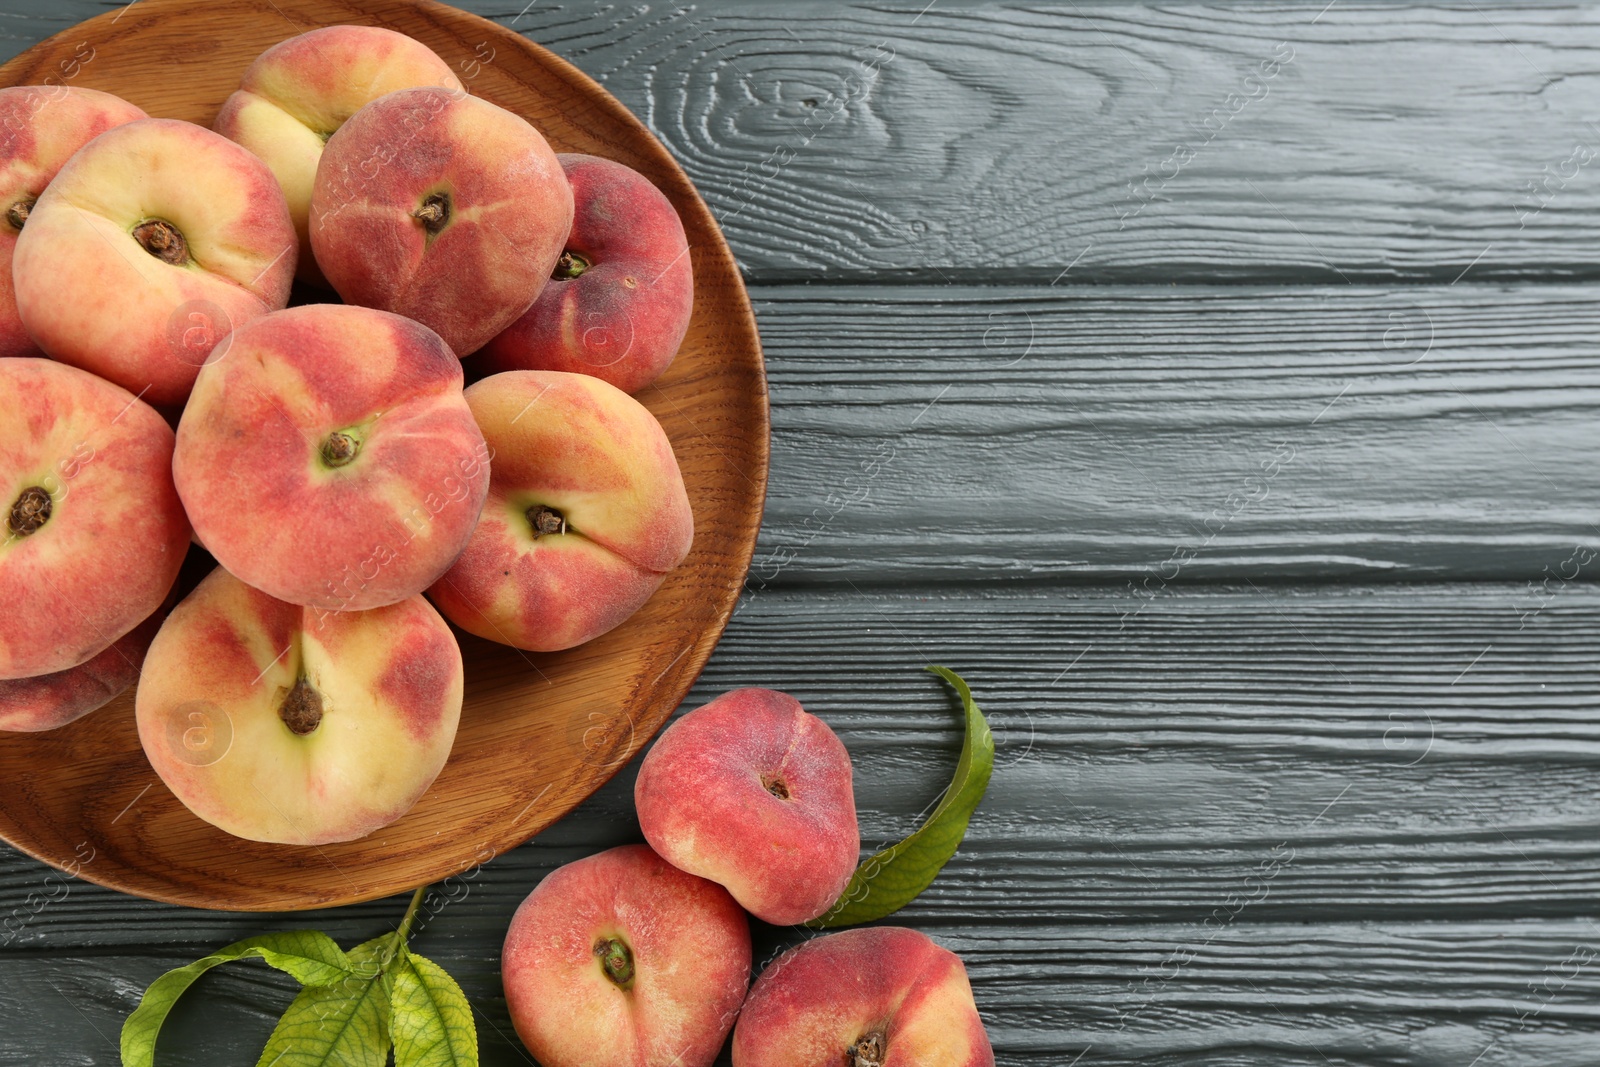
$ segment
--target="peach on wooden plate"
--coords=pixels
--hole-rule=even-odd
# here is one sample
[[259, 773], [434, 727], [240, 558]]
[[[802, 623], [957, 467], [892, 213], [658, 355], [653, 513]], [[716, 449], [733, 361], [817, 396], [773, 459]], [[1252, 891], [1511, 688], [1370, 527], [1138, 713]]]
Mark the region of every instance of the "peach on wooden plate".
[[683, 224], [669, 200], [647, 178], [623, 164], [590, 155], [563, 154], [558, 157], [574, 192], [575, 212], [573, 226], [551, 279], [527, 313], [486, 345], [481, 357], [490, 372], [519, 369], [560, 370], [594, 375], [632, 394], [654, 382], [668, 367], [683, 341], [693, 309], [693, 270]]
[[91, 139], [116, 126], [147, 117], [143, 110], [109, 93], [65, 85], [29, 85], [0, 89], [0, 357], [42, 355], [23, 327], [17, 309], [11, 270], [16, 240], [37, 200], [64, 163]]
[[960, 958], [919, 932], [906, 928], [889, 926], [852, 929], [811, 939], [781, 955], [759, 976], [744, 1004], [732, 1042], [733, 1067], [993, 1067], [993, 1053]]
[[93, 658], [158, 610], [172, 585], [189, 545], [190, 528], [172, 481], [173, 431], [155, 410], [123, 389], [83, 371], [43, 358], [0, 359], [0, 394], [7, 408], [0, 420], [0, 606], [0, 679], [19, 679], [67, 670]]
[[640, 827], [653, 848], [676, 867], [724, 885], [741, 905], [762, 921], [782, 925], [800, 924], [822, 915], [837, 901], [859, 863], [860, 841], [848, 752], [826, 723], [805, 711], [795, 698], [769, 689], [750, 688], [731, 691], [678, 719], [662, 733], [642, 762], [634, 789]]
[[547, 283], [573, 223], [573, 195], [559, 162], [539, 131], [520, 117], [482, 99], [438, 87], [395, 91], [359, 110], [328, 141], [319, 164], [311, 205], [310, 242], [320, 269], [345, 302], [395, 312], [418, 320], [438, 332], [459, 356], [469, 356], [525, 312]]
[[187, 122], [151, 118], [120, 125], [92, 140], [66, 163], [35, 204], [16, 243], [13, 271], [18, 312], [29, 335], [48, 355], [111, 380], [160, 408], [183, 404], [210, 349], [230, 329], [286, 304], [296, 262], [296, 241], [286, 202], [272, 174], [256, 156], [212, 131]]
[[81, 664], [61, 671], [26, 678], [0, 680], [0, 732], [41, 732], [59, 728], [95, 711], [130, 688], [137, 679], [146, 652], [164, 617], [164, 612], [158, 611], [98, 654]]
[[443, 767], [453, 744], [462, 703], [463, 667], [457, 640], [435, 610], [420, 596], [370, 611], [322, 612], [286, 603], [249, 587], [219, 566], [173, 609], [150, 646], [135, 698], [139, 740], [158, 775], [195, 815], [233, 835], [257, 841], [310, 845], [358, 839], [400, 818], [415, 804]]
[[467, 388], [465, 396], [493, 457], [488, 499], [466, 549], [428, 593], [446, 616], [462, 629], [487, 639], [530, 650], [551, 651], [576, 646], [614, 628], [633, 614], [687, 555], [693, 538], [693, 518], [683, 480], [670, 444], [658, 421], [637, 400], [595, 377], [553, 371], [516, 371], [493, 375]]
[[642, 844], [616, 848], [567, 864], [545, 877], [515, 912], [505, 940], [502, 969], [507, 1005], [517, 1033], [544, 1067], [708, 1067], [718, 1054], [748, 986], [752, 952], [748, 920], [725, 890], [715, 884], [677, 870]]
[[237, 330], [217, 349], [200, 376], [179, 425], [174, 466], [176, 485], [201, 543], [234, 575], [280, 599], [326, 610], [359, 610], [394, 603], [424, 590], [445, 572], [473, 534], [489, 485], [489, 455], [462, 392], [462, 366], [438, 335], [418, 323], [386, 312], [338, 305], [311, 305], [275, 312]]
[[339, 25], [315, 29], [283, 41], [261, 54], [243, 74], [239, 90], [228, 97], [212, 128], [262, 158], [272, 170], [286, 197], [300, 242], [299, 277], [307, 282], [324, 284], [308, 244], [308, 221], [314, 181], [325, 143], [355, 112], [370, 102], [399, 89], [431, 85], [460, 91], [461, 83], [446, 62], [424, 44], [395, 31], [373, 26]]

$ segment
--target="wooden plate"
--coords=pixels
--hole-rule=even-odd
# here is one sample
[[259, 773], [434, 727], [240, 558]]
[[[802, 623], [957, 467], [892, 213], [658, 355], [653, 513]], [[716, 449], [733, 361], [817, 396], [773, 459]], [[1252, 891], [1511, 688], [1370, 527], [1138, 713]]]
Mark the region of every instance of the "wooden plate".
[[191, 815], [154, 775], [137, 741], [131, 693], [75, 724], [51, 733], [0, 735], [0, 836], [30, 855], [98, 883], [154, 899], [207, 908], [286, 910], [350, 903], [396, 893], [456, 873], [529, 839], [593, 792], [641, 747], [680, 703], [714, 647], [739, 596], [759, 527], [767, 469], [768, 419], [764, 371], [753, 315], [731, 254], [710, 213], [672, 157], [620, 103], [567, 62], [488, 21], [428, 0], [141, 0], [54, 36], [0, 67], [0, 85], [61, 82], [117, 93], [155, 115], [209, 124], [251, 60], [272, 44], [314, 27], [350, 22], [388, 27], [425, 42], [456, 68], [469, 91], [526, 117], [561, 151], [582, 151], [621, 161], [644, 173], [668, 194], [686, 224], [696, 282], [695, 309], [686, 342], [666, 377], [639, 397], [667, 428], [685, 476], [697, 524], [692, 554], [632, 621], [586, 646], [560, 654], [527, 654], [463, 635], [467, 675], [466, 702], [453, 755], [433, 786], [406, 818], [362, 841], [307, 849], [236, 840]]

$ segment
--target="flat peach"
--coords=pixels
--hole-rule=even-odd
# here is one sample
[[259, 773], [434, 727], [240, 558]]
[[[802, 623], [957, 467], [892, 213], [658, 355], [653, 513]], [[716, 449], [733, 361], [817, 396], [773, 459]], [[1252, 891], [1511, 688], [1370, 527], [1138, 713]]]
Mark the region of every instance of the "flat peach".
[[17, 311], [12, 276], [12, 263], [16, 240], [37, 200], [67, 159], [92, 139], [115, 126], [147, 117], [141, 109], [111, 94], [66, 85], [36, 86], [0, 88], [0, 357], [43, 355], [24, 329]]
[[436, 87], [395, 91], [361, 109], [329, 139], [319, 166], [312, 199], [310, 242], [320, 269], [345, 301], [409, 316], [437, 331], [460, 357], [468, 356], [524, 313], [548, 282], [573, 221], [573, 194], [553, 151], [533, 125], [482, 99]]
[[425, 45], [400, 33], [374, 26], [339, 25], [315, 29], [278, 43], [260, 55], [244, 73], [239, 88], [224, 104], [212, 128], [262, 158], [272, 170], [285, 195], [300, 242], [299, 278], [314, 284], [326, 284], [311, 253], [308, 232], [310, 206], [316, 171], [326, 142], [359, 108], [393, 91], [425, 85], [461, 90], [461, 83], [446, 62]]
[[693, 539], [693, 519], [683, 481], [669, 441], [655, 418], [637, 401], [596, 377], [552, 371], [516, 371], [491, 376], [466, 389], [466, 399], [494, 458], [487, 503], [464, 552], [428, 593], [452, 623], [478, 636], [525, 649], [547, 651], [573, 647], [610, 630], [628, 619], [687, 555]]
[[29, 335], [49, 356], [100, 375], [159, 407], [181, 406], [212, 347], [226, 332], [287, 303], [296, 260], [296, 239], [284, 197], [267, 166], [248, 151], [201, 126], [167, 119], [140, 119], [102, 133], [69, 160], [36, 203], [16, 244], [13, 271], [18, 312]]
[[149, 645], [164, 618], [164, 612], [157, 612], [97, 655], [77, 666], [53, 673], [26, 678], [0, 681], [0, 732], [39, 732], [57, 729], [93, 712], [123, 693], [135, 683]]
[[751, 944], [747, 919], [723, 888], [673, 868], [644, 845], [615, 848], [565, 865], [544, 878], [517, 910], [506, 935], [502, 967], [507, 1006], [519, 1036], [544, 1067], [710, 1067], [732, 1025], [750, 978]]
[[463, 689], [463, 664], [455, 638], [437, 612], [420, 597], [370, 611], [325, 613], [284, 603], [244, 584], [219, 567], [173, 610], [150, 646], [135, 699], [140, 742], [158, 775], [186, 806], [202, 819], [236, 836], [265, 842], [311, 845], [358, 839], [402, 817], [429, 787], [448, 757], [458, 725]]
[[822, 915], [840, 898], [861, 857], [849, 754], [825, 721], [807, 713], [795, 698], [769, 689], [747, 688], [729, 692], [679, 718], [661, 734], [640, 765], [634, 796], [642, 832], [657, 852], [680, 869], [719, 883], [756, 917], [776, 925], [798, 925]]
[[753, 986], [741, 1012], [731, 1047], [733, 1067], [993, 1067], [993, 1053], [960, 958], [915, 930], [888, 926], [854, 929], [814, 938], [788, 951], [768, 967]]
[[0, 679], [27, 678], [73, 668], [99, 654], [159, 608], [172, 585], [190, 542], [190, 529], [171, 479], [173, 432], [157, 412], [125, 390], [81, 370], [40, 358], [0, 359], [0, 394], [8, 407], [0, 431], [0, 606]]
[[200, 541], [222, 564], [246, 582], [282, 600], [332, 611], [366, 609], [394, 603], [424, 590], [444, 574], [473, 534], [489, 484], [489, 455], [462, 393], [461, 364], [435, 333], [401, 316], [359, 307], [311, 304], [267, 315], [234, 332], [217, 350], [201, 374], [180, 423], [173, 466], [176, 484]]
[[694, 308], [693, 270], [684, 228], [670, 201], [644, 176], [620, 163], [589, 155], [563, 154], [558, 156], [575, 195], [575, 221], [551, 280], [525, 314], [485, 346], [481, 357], [490, 373], [516, 369], [555, 370], [591, 374], [634, 394], [656, 380], [668, 367], [683, 341]]

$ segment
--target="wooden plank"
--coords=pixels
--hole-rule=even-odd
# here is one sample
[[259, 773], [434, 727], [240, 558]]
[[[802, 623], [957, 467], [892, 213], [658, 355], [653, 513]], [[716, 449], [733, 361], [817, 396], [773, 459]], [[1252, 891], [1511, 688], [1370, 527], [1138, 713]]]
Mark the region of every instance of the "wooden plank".
[[[930, 282], [1038, 281], [1102, 282], [1139, 280], [1450, 281], [1470, 268], [1470, 280], [1595, 277], [1600, 268], [1600, 127], [1594, 126], [1592, 76], [1600, 44], [1600, 8], [1590, 4], [1326, 5], [1325, 0], [1218, 7], [1087, 3], [799, 4], [777, 13], [761, 0], [635, 6], [466, 0], [461, 5], [511, 27], [577, 63], [637, 112], [679, 158], [719, 216], [749, 278], [758, 281], [896, 273]], [[64, 0], [0, 17], [0, 55], [115, 5], [106, 0]]]
[[[1006, 923], [924, 928], [963, 956], [1000, 1064], [1150, 1065], [1199, 1062], [1227, 1067], [1316, 1067], [1328, 1064], [1448, 1064], [1511, 1067], [1592, 1067], [1600, 1025], [1600, 934], [1584, 920], [1526, 920], [1470, 923], [1243, 923], [1208, 932], [1190, 925], [1043, 927]], [[0, 960], [0, 1018], [7, 1020], [0, 1067], [113, 1063], [116, 1033], [143, 986], [164, 970], [189, 961], [183, 951], [163, 950], [101, 954], [60, 953]], [[287, 980], [256, 963], [226, 966], [203, 979], [168, 1020], [157, 1061], [171, 1066], [251, 1062], [292, 993]], [[476, 1010], [484, 1067], [531, 1063], [514, 1037], [499, 982], [498, 953], [463, 944], [440, 928], [420, 935], [414, 947], [454, 973]]]
[[1321, 576], [1541, 579], [1561, 567], [1577, 545], [1600, 547], [1592, 502], [1600, 498], [1600, 363], [1592, 340], [1600, 324], [1596, 290], [1589, 286], [1338, 288], [1120, 288], [1075, 290], [806, 287], [761, 290], [756, 307], [768, 357], [775, 434], [767, 509], [751, 583], [1079, 579], [1148, 582], [1210, 578]]
[[[1588, 914], [1600, 889], [1600, 800], [1593, 787], [1600, 758], [1600, 587], [1576, 582], [1526, 617], [1514, 586], [1447, 584], [1360, 588], [1286, 586], [1171, 590], [1148, 602], [1120, 590], [958, 591], [942, 588], [891, 593], [767, 593], [747, 601], [685, 707], [744, 684], [792, 691], [836, 728], [852, 753], [865, 842], [870, 848], [907, 833], [954, 767], [959, 717], [949, 695], [919, 665], [944, 662], [967, 675], [997, 731], [999, 768], [962, 851], [905, 918], [954, 930], [1033, 920], [1044, 930], [1085, 923], [1203, 923], [1272, 865], [1266, 892], [1252, 883], [1249, 921], [1557, 918]], [[404, 906], [400, 899], [305, 915], [237, 916], [154, 906], [84, 884], [46, 885], [44, 868], [11, 854], [0, 862], [0, 917], [21, 916], [11, 952], [227, 942], [254, 929], [323, 925], [350, 938]], [[637, 838], [630, 766], [569, 818], [448, 891], [473, 902], [439, 921], [489, 950], [516, 904], [547, 871], [578, 856]], [[479, 842], [450, 842], [470, 858]]]

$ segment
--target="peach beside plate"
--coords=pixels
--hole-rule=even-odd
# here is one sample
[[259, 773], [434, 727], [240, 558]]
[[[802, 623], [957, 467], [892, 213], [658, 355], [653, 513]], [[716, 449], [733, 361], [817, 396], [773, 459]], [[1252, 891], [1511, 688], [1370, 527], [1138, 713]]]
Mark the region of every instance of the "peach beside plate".
[[687, 340], [668, 374], [639, 397], [665, 425], [683, 469], [697, 524], [692, 554], [632, 621], [588, 645], [560, 654], [528, 654], [463, 635], [467, 697], [453, 755], [432, 788], [404, 819], [360, 842], [305, 848], [258, 844], [231, 838], [188, 813], [150, 769], [137, 740], [131, 692], [90, 716], [53, 733], [0, 735], [0, 837], [47, 864], [72, 867], [91, 881], [145, 897], [208, 909], [287, 910], [336, 905], [391, 895], [456, 873], [527, 840], [590, 795], [646, 742], [683, 698], [708, 658], [737, 601], [759, 529], [767, 470], [769, 429], [764, 370], [754, 319], [731, 253], [707, 208], [669, 154], [623, 106], [575, 67], [487, 20], [427, 0], [142, 0], [59, 33], [0, 67], [0, 85], [65, 82], [119, 94], [155, 115], [209, 124], [247, 65], [265, 48], [298, 32], [341, 22], [379, 25], [414, 36], [445, 57], [473, 93], [526, 117], [561, 151], [582, 151], [618, 160], [640, 170], [666, 192], [685, 221], [695, 273], [696, 302]]

